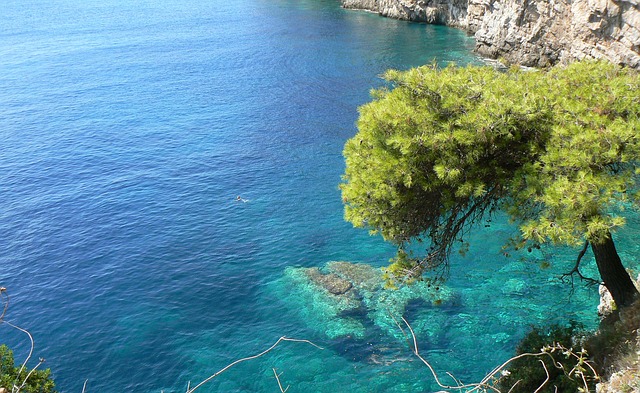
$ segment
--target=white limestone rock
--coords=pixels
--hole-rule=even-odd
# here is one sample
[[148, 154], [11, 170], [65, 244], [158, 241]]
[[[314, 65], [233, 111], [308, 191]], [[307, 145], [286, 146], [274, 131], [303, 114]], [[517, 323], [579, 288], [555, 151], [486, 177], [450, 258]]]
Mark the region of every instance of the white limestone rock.
[[640, 70], [640, 0], [575, 0], [571, 2], [560, 0], [349, 0], [341, 0], [345, 8], [365, 9], [387, 17], [460, 27], [475, 34], [477, 52], [483, 56], [502, 59], [507, 62], [520, 65], [542, 67], [584, 58], [605, 59]]

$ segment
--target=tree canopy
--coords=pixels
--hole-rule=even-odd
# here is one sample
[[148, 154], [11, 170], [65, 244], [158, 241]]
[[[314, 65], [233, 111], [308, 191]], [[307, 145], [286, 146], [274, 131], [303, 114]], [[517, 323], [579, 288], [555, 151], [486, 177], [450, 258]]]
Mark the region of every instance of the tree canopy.
[[412, 259], [401, 253], [389, 270], [397, 276], [407, 279], [419, 277], [426, 270], [445, 266], [452, 247], [464, 239], [468, 231], [498, 210], [506, 211], [519, 226], [523, 242], [576, 246], [589, 242], [596, 255], [606, 245], [614, 248], [611, 233], [625, 224], [623, 209], [636, 206], [640, 153], [640, 79], [635, 71], [604, 62], [578, 62], [569, 66], [530, 71], [513, 68], [505, 72], [489, 67], [449, 67], [442, 69], [426, 66], [403, 72], [390, 70], [384, 75], [390, 86], [372, 91], [373, 101], [361, 107], [357, 133], [345, 146], [346, 169], [341, 186], [346, 219], [358, 227], [367, 227], [403, 249], [408, 243], [425, 241], [427, 249], [422, 258]]

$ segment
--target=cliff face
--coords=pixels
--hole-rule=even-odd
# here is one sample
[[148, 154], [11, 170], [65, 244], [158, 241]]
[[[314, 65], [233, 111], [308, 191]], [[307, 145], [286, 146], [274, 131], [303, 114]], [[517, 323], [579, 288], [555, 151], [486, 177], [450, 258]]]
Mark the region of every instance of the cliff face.
[[640, 69], [640, 4], [635, 0], [613, 1], [609, 0], [537, 1], [532, 0], [510, 1], [489, 0], [485, 2], [484, 9], [479, 26], [475, 33], [477, 50], [480, 54], [490, 57], [503, 57], [510, 62], [532, 66], [544, 66], [569, 60], [587, 58], [603, 58]]
[[640, 0], [427, 0], [341, 0], [345, 8], [365, 9], [393, 18], [462, 27], [475, 35], [477, 52], [484, 56], [504, 59], [509, 62], [529, 66], [543, 66], [585, 58], [601, 58], [640, 69]]
[[344, 8], [361, 9], [379, 13], [380, 15], [393, 18], [418, 22], [424, 22], [432, 24], [440, 24], [466, 28], [467, 8], [467, 0], [341, 0]]

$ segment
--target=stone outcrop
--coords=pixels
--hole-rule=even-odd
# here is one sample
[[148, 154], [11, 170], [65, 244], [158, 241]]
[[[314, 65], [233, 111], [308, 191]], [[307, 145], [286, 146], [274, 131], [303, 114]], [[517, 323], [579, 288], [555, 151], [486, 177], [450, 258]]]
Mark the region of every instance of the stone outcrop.
[[341, 0], [344, 8], [365, 9], [392, 18], [460, 27], [475, 35], [477, 52], [483, 56], [502, 59], [509, 63], [531, 66], [544, 66], [586, 58], [606, 59], [635, 68], [640, 70], [640, 0], [551, 0], [547, 1], [537, 0]]
[[[599, 335], [614, 339], [608, 339], [606, 343], [611, 349], [611, 355], [606, 356], [601, 367], [604, 371], [603, 379], [596, 386], [596, 393], [618, 393], [623, 392], [640, 393], [640, 375], [637, 371], [640, 367], [640, 299], [636, 300], [633, 304], [620, 310], [617, 315], [608, 315], [613, 313], [613, 309], [610, 305], [614, 302], [606, 289], [600, 289], [601, 305], [609, 306], [603, 309], [599, 305], [598, 310], [601, 317], [607, 317], [600, 326]], [[640, 275], [635, 282], [636, 286], [640, 288]]]
[[[607, 317], [614, 312], [617, 308], [614, 301], [612, 296], [608, 290], [604, 285], [599, 285], [599, 304], [597, 308], [598, 314], [602, 320]], [[633, 282], [639, 292], [640, 290], [640, 273]], [[636, 306], [637, 309], [640, 309], [640, 299], [635, 299], [639, 302]], [[630, 276], [633, 278], [633, 273], [629, 271]]]
[[[286, 280], [289, 284], [287, 293], [299, 302], [298, 310], [311, 326], [331, 338], [344, 337], [361, 338], [365, 336], [365, 331], [373, 325], [392, 336], [403, 337], [402, 331], [398, 328], [397, 321], [405, 312], [409, 304], [419, 302], [434, 309], [455, 307], [459, 305], [459, 297], [448, 287], [441, 285], [431, 285], [426, 282], [419, 282], [392, 290], [385, 289], [385, 280], [382, 270], [369, 265], [340, 261], [328, 262], [324, 267], [298, 268], [286, 268], [285, 273]], [[430, 323], [417, 324], [427, 329]]]
[[615, 2], [610, 0], [576, 0], [572, 2], [560, 1], [506, 1], [490, 0], [485, 3], [483, 12], [475, 34], [477, 50], [479, 54], [494, 58], [503, 57], [507, 62], [531, 66], [546, 66], [575, 59], [592, 58], [605, 59], [640, 69], [640, 7], [637, 0]]
[[397, 19], [434, 24], [438, 24], [449, 25], [459, 27], [466, 27], [465, 22], [467, 14], [467, 0], [342, 0], [342, 3], [345, 8], [360, 9], [376, 12], [383, 16]]

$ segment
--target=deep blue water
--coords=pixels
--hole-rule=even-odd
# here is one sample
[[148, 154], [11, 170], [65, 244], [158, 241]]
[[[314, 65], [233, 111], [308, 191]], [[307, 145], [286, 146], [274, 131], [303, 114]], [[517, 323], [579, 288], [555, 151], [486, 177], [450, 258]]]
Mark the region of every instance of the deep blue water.
[[[437, 60], [439, 64], [479, 62], [471, 52], [474, 41], [459, 30], [388, 20], [372, 14], [341, 9], [337, 0], [156, 1], [92, 0], [5, 0], [0, 10], [0, 285], [7, 288], [12, 300], [6, 319], [30, 330], [36, 342], [35, 357], [45, 357], [62, 392], [80, 392], [86, 379], [88, 392], [181, 392], [234, 360], [263, 351], [282, 335], [313, 340], [325, 350], [298, 343], [285, 343], [269, 355], [233, 368], [199, 390], [214, 392], [274, 392], [277, 388], [272, 369], [276, 367], [293, 392], [428, 392], [437, 390], [425, 368], [412, 359], [404, 341], [370, 325], [364, 338], [330, 338], [307, 314], [287, 283], [285, 268], [321, 266], [334, 259], [383, 266], [394, 251], [380, 240], [344, 222], [338, 186], [343, 169], [342, 146], [354, 132], [358, 106], [368, 101], [370, 88], [381, 85], [379, 75], [388, 68], [404, 69]], [[509, 356], [529, 325], [562, 319], [563, 314], [593, 325], [597, 292], [577, 285], [574, 292], [554, 278], [576, 257], [574, 251], [503, 258], [499, 247], [514, 228], [498, 222], [475, 237], [476, 247], [465, 257], [455, 257], [448, 286], [460, 299], [457, 305], [435, 309], [413, 305], [406, 314], [422, 331], [423, 353], [440, 372], [451, 371], [466, 382], [473, 382]], [[25, 359], [29, 346], [27, 336], [1, 324], [0, 339], [16, 350], [16, 358]], [[539, 268], [542, 260], [553, 262], [548, 270]], [[248, 202], [234, 201], [238, 194]]]

